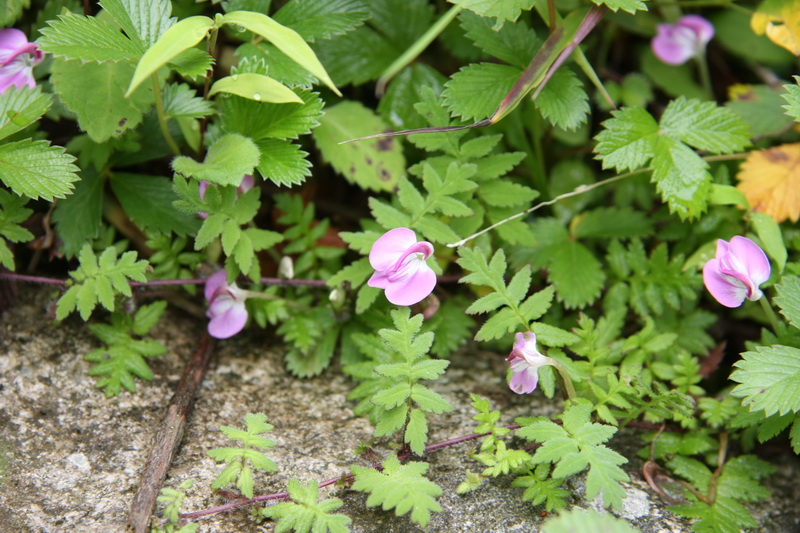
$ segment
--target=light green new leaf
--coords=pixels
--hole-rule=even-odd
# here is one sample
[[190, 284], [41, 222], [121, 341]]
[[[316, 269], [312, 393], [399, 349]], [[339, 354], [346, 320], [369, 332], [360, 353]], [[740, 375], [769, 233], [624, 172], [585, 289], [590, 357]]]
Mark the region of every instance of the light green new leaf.
[[66, 61], [58, 59], [52, 65], [51, 81], [57, 94], [66, 107], [77, 115], [79, 125], [95, 143], [102, 143], [113, 137], [118, 137], [128, 130], [136, 127], [154, 102], [152, 88], [148, 86], [140, 88], [131, 95], [125, 96], [125, 82], [134, 70], [131, 62], [82, 63], [77, 61]]
[[156, 43], [159, 39], [174, 23], [175, 19], [170, 17], [172, 8], [170, 0], [102, 0], [101, 5], [122, 28], [131, 39], [144, 50]]
[[209, 97], [219, 92], [237, 95], [251, 100], [276, 103], [295, 103], [304, 104], [303, 100], [293, 91], [284, 85], [267, 76], [253, 73], [243, 73], [224, 77], [216, 81], [212, 86], [209, 92]]
[[41, 87], [30, 88], [26, 86], [19, 88], [11, 84], [0, 96], [0, 139], [3, 139], [25, 128], [40, 118], [49, 108], [52, 102], [52, 97], [48, 94], [42, 92]]
[[64, 148], [57, 146], [51, 146], [47, 141], [34, 141], [28, 139], [0, 145], [0, 180], [17, 194], [27, 196], [34, 199], [41, 198], [51, 201], [55, 198], [64, 198], [74, 187], [73, 182], [78, 181], [77, 168], [74, 164], [75, 159], [72, 155], [66, 154]]
[[87, 17], [68, 12], [55, 20], [48, 21], [48, 26], [40, 30], [42, 36], [38, 41], [44, 52], [67, 59], [73, 60], [100, 62], [138, 59], [142, 55], [142, 50], [115, 27], [94, 17]]
[[318, 78], [336, 94], [342, 96], [338, 90], [311, 48], [301, 36], [293, 30], [276, 22], [265, 14], [245, 11], [234, 11], [226, 14], [222, 17], [222, 22], [244, 28], [265, 38], [285, 54]]
[[785, 276], [776, 287], [778, 294], [775, 298], [775, 303], [779, 306], [784, 317], [796, 328], [800, 328], [800, 277], [796, 276]]
[[733, 389], [732, 395], [743, 398], [743, 404], [749, 406], [751, 411], [765, 411], [767, 417], [776, 413], [783, 415], [787, 413], [800, 411], [800, 349], [782, 345], [758, 346], [755, 350], [743, 353], [742, 359], [734, 364], [737, 368], [729, 378], [740, 384]]
[[203, 162], [198, 162], [188, 156], [179, 156], [172, 161], [173, 169], [179, 174], [221, 185], [239, 185], [245, 174], [251, 174], [259, 161], [260, 155], [259, 149], [249, 138], [236, 134], [228, 134], [219, 138], [209, 149]]
[[788, 254], [781, 229], [778, 223], [769, 214], [754, 211], [751, 215], [751, 223], [760, 240], [763, 247], [766, 252], [775, 262], [778, 268], [778, 272], [783, 272], [788, 258]]
[[126, 93], [126, 97], [133, 93], [139, 85], [159, 68], [184, 51], [194, 46], [203, 39], [214, 26], [214, 21], [208, 17], [194, 16], [182, 20], [164, 32], [157, 42], [148, 49], [138, 63]]
[[320, 126], [314, 130], [313, 137], [323, 156], [341, 175], [365, 189], [390, 191], [394, 188], [400, 178], [405, 172], [405, 160], [399, 140], [390, 138], [367, 140], [362, 142], [340, 145], [341, 141], [358, 137], [377, 131], [383, 131], [388, 128], [383, 121], [369, 109], [357, 102], [346, 101], [329, 108], [320, 121]]

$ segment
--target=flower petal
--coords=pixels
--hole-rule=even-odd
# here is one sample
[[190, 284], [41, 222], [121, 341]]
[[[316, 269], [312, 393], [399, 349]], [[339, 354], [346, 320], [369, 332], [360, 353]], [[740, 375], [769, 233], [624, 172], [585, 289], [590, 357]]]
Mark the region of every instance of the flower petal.
[[770, 263], [766, 255], [763, 251], [755, 242], [748, 238], [740, 236], [734, 236], [730, 242], [730, 253], [737, 257], [742, 265], [744, 272], [756, 287], [767, 281], [770, 277], [771, 271]]
[[208, 323], [208, 331], [211, 336], [220, 339], [228, 338], [240, 332], [244, 327], [248, 318], [248, 313], [243, 302], [235, 302], [231, 297], [230, 301], [231, 305], [226, 302], [227, 310], [219, 314], [212, 313], [212, 309], [209, 309], [209, 314], [215, 314]]
[[387, 281], [388, 285], [385, 289], [385, 293], [387, 298], [391, 303], [396, 305], [407, 306], [415, 304], [422, 300], [432, 292], [436, 284], [436, 274], [424, 261], [418, 260], [419, 265], [416, 271], [411, 275], [398, 281], [392, 282]]
[[204, 292], [205, 298], [210, 302], [217, 289], [227, 286], [227, 272], [224, 270], [220, 270], [208, 278], [205, 285]]
[[676, 28], [671, 25], [659, 24], [656, 37], [652, 40], [651, 44], [654, 55], [663, 62], [670, 65], [681, 65], [695, 55], [696, 51], [690, 35], [688, 40], [682, 33], [689, 33], [691, 30], [686, 29], [681, 32], [682, 28]]
[[395, 228], [382, 235], [372, 246], [369, 256], [369, 260], [372, 267], [378, 271], [383, 271], [393, 265], [405, 251], [416, 243], [416, 236], [414, 232], [407, 228]]
[[526, 394], [532, 392], [538, 384], [538, 368], [529, 367], [519, 372], [513, 373], [509, 386], [512, 391], [518, 394]]
[[734, 277], [722, 273], [719, 259], [715, 258], [708, 261], [703, 268], [703, 278], [705, 286], [714, 298], [721, 304], [727, 307], [732, 308], [741, 306], [747, 296], [748, 290], [746, 285]]
[[0, 54], [6, 55], [6, 57], [11, 54], [8, 52], [13, 52], [29, 43], [27, 37], [21, 30], [14, 28], [7, 28], [5, 29], [0, 29]]
[[715, 31], [713, 24], [701, 16], [697, 15], [687, 15], [680, 18], [678, 22], [678, 25], [692, 30], [696, 36], [697, 44], [702, 47], [703, 47], [714, 37]]

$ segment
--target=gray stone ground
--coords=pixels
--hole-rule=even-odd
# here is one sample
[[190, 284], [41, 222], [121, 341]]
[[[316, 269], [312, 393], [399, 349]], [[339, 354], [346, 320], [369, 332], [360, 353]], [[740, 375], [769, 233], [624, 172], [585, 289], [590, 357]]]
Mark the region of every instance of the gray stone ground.
[[[0, 319], [0, 469], [7, 469], [0, 481], [0, 532], [125, 532], [126, 516], [151, 442], [182, 371], [184, 361], [192, 354], [205, 325], [178, 313], [168, 313], [154, 331], [154, 337], [168, 347], [169, 353], [153, 362], [154, 381], [138, 383], [138, 392], [108, 400], [95, 387], [81, 356], [99, 345], [75, 318], [56, 325], [44, 316], [49, 292], [25, 288], [18, 306]], [[279, 346], [267, 346], [255, 332], [217, 343], [211, 369], [203, 383], [181, 447], [165, 484], [174, 488], [187, 478], [195, 480], [184, 509], [198, 510], [224, 503], [207, 488], [221, 468], [204, 453], [210, 448], [231, 445], [217, 429], [221, 425], [241, 426], [246, 412], [266, 412], [275, 429], [269, 436], [279, 444], [267, 453], [281, 468], [279, 472], [256, 479], [256, 493], [283, 491], [289, 478], [325, 480], [342, 474], [353, 464], [366, 464], [351, 451], [372, 435], [369, 422], [352, 414], [353, 403], [345, 398], [352, 385], [334, 365], [318, 378], [298, 381], [284, 370]], [[470, 445], [459, 445], [429, 455], [431, 477], [446, 491], [439, 500], [444, 511], [433, 516], [428, 532], [537, 532], [542, 508], [531, 508], [507, 479], [493, 480], [466, 497], [454, 493], [467, 467], [479, 472], [481, 466], [467, 457]], [[539, 396], [517, 397], [503, 385], [503, 356], [479, 352], [456, 355], [444, 381], [433, 386], [455, 406], [454, 412], [434, 417], [429, 442], [436, 442], [472, 432], [469, 391], [489, 398], [511, 422], [514, 416], [549, 414], [554, 407]], [[669, 513], [640, 477], [641, 461], [632, 456], [639, 437], [632, 431], [624, 454], [632, 460], [623, 516], [644, 532], [677, 532], [690, 530], [685, 521]], [[794, 455], [782, 457], [780, 470], [768, 483], [776, 497], [752, 509], [764, 532], [792, 532], [800, 530], [799, 496], [796, 481], [800, 466]], [[405, 518], [365, 506], [366, 496], [340, 489], [332, 493], [323, 488], [322, 494], [340, 497], [356, 532], [402, 532], [421, 531]], [[256, 524], [250, 507], [203, 519], [200, 532], [252, 532], [273, 530], [270, 523]], [[583, 499], [580, 479], [570, 485], [576, 507], [599, 507]]]

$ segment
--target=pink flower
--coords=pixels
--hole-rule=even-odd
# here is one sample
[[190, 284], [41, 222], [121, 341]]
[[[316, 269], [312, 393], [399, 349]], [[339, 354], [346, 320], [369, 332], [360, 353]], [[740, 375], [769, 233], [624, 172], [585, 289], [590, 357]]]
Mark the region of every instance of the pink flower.
[[11, 85], [21, 88], [25, 86], [32, 88], [36, 86], [32, 71], [33, 66], [39, 63], [43, 58], [43, 52], [39, 50], [37, 44], [28, 42], [27, 38], [23, 32], [14, 28], [0, 29], [0, 93], [5, 92]]
[[510, 363], [512, 374], [509, 386], [516, 394], [526, 394], [532, 392], [538, 384], [538, 367], [551, 364], [551, 359], [540, 353], [536, 346], [536, 337], [535, 333], [529, 331], [522, 333], [516, 333], [514, 347], [506, 361]]
[[209, 318], [208, 331], [211, 336], [220, 339], [228, 338], [240, 332], [244, 327], [249, 317], [245, 305], [248, 293], [238, 288], [235, 283], [227, 284], [227, 274], [225, 270], [221, 270], [209, 277], [205, 285], [205, 297], [209, 303], [207, 314]]
[[770, 277], [771, 269], [769, 261], [761, 248], [748, 238], [740, 236], [734, 236], [729, 243], [721, 239], [717, 241], [717, 248], [716, 257], [708, 261], [703, 268], [703, 277], [706, 288], [717, 301], [727, 307], [733, 308], [741, 306], [745, 299], [756, 301], [763, 295], [758, 287]]
[[709, 21], [697, 15], [687, 15], [680, 18], [676, 24], [657, 24], [657, 34], [652, 41], [652, 49], [657, 58], [668, 65], [681, 65], [693, 57], [700, 56], [704, 51], [707, 44], [714, 35], [714, 27]]
[[[255, 187], [255, 181], [253, 175], [244, 175], [241, 184], [238, 186], [237, 191], [238, 195], [240, 196]], [[204, 180], [199, 183], [199, 195], [202, 201], [204, 200], [205, 192], [209, 186], [216, 186], [216, 185]], [[208, 217], [208, 214], [204, 212], [198, 212], [197, 214], [204, 219]]]
[[407, 228], [396, 228], [387, 232], [374, 243], [369, 255], [370, 264], [376, 271], [368, 281], [368, 286], [384, 289], [387, 298], [392, 304], [407, 306], [420, 302], [432, 292], [436, 282], [436, 275], [425, 261], [434, 253], [433, 245], [425, 241], [417, 242], [415, 233]]

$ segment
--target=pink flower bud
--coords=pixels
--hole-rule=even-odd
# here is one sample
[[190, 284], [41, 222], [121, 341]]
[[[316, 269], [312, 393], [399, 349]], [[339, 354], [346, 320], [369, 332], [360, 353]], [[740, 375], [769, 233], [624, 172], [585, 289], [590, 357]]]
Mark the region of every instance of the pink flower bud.
[[509, 386], [516, 394], [526, 394], [532, 392], [538, 384], [538, 368], [550, 364], [550, 359], [539, 352], [536, 345], [536, 336], [534, 332], [527, 331], [523, 333], [516, 333], [513, 349], [506, 361], [510, 363], [512, 374]]

